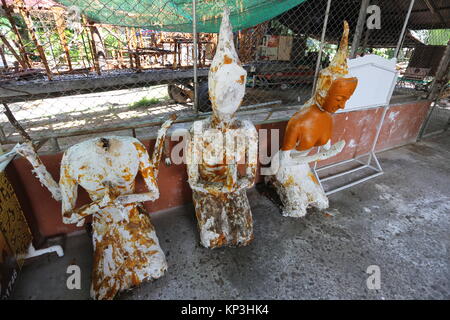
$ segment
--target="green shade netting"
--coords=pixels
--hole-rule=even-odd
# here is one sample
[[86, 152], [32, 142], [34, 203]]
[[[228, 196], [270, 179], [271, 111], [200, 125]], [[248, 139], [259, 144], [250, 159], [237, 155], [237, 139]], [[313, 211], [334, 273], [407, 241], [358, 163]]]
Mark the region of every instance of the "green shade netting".
[[[76, 6], [86, 15], [95, 22], [121, 26], [130, 26], [170, 32], [192, 32], [192, 0], [74, 0], [58, 0], [58, 2], [68, 7]], [[231, 22], [235, 31], [251, 27], [271, 19], [307, 0], [221, 0], [217, 1], [211, 0], [197, 0], [197, 32], [218, 32], [224, 6], [229, 7]]]

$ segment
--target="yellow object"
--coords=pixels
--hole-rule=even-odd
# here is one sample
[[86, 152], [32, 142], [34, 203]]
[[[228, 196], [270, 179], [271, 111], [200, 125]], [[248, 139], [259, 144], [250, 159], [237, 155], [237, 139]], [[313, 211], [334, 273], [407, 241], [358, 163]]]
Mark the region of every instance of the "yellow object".
[[32, 237], [30, 230], [14, 191], [6, 176], [5, 172], [0, 172], [0, 233], [2, 233], [10, 247], [16, 257], [19, 267], [23, 266], [23, 257], [27, 252], [28, 248], [31, 243]]

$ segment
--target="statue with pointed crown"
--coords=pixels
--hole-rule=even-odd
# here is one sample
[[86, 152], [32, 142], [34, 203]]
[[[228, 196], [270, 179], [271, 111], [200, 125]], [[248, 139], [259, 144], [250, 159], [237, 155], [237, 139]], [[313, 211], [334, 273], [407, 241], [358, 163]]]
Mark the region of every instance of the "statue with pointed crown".
[[258, 139], [256, 129], [250, 121], [242, 121], [236, 118], [235, 114], [241, 103], [245, 93], [246, 77], [247, 73], [242, 67], [234, 46], [232, 30], [229, 18], [229, 10], [225, 9], [223, 15], [216, 54], [211, 65], [208, 78], [209, 94], [213, 111], [211, 118], [194, 122], [190, 130], [190, 136], [187, 147], [187, 162], [189, 183], [193, 193], [193, 200], [200, 233], [200, 241], [203, 246], [210, 248], [225, 246], [243, 246], [249, 244], [253, 238], [253, 226], [251, 210], [245, 190], [254, 185], [256, 176]]
[[[321, 186], [310, 168], [309, 163], [331, 157], [339, 153], [345, 145], [345, 141], [339, 141], [331, 147], [331, 140], [333, 124], [333, 113], [345, 107], [345, 103], [352, 95], [356, 88], [358, 82], [357, 78], [349, 76], [347, 63], [348, 47], [348, 38], [349, 28], [348, 23], [344, 20], [344, 30], [338, 51], [329, 66], [319, 73], [316, 90], [312, 98], [303, 105], [301, 109], [292, 116], [287, 125], [281, 150], [272, 159], [272, 171], [274, 175], [266, 177], [266, 182], [275, 188], [283, 205], [283, 215], [293, 217], [303, 217], [308, 207], [315, 207], [321, 210], [328, 208], [328, 200]], [[323, 151], [310, 156], [307, 155], [315, 147], [323, 147]]]

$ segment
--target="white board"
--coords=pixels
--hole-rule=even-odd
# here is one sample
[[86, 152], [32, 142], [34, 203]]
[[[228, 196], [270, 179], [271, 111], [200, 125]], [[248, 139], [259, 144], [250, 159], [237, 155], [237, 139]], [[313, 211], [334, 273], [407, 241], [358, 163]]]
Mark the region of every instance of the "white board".
[[389, 104], [397, 79], [398, 73], [396, 69], [396, 59], [394, 58], [389, 60], [372, 54], [348, 60], [349, 71], [351, 75], [358, 78], [358, 85], [353, 95], [347, 102], [344, 112], [347, 110], [352, 110], [370, 107], [384, 106]]

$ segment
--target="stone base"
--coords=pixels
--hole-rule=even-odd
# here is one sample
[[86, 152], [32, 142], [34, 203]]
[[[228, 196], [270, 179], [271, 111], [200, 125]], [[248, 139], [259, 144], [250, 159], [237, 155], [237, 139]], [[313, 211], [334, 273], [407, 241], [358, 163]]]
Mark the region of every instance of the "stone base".
[[234, 193], [222, 193], [217, 195], [205, 192], [193, 191], [193, 198], [200, 235], [200, 241], [203, 246], [209, 248], [216, 248], [224, 246], [244, 246], [249, 244], [253, 239], [253, 223], [250, 205], [245, 190]]

